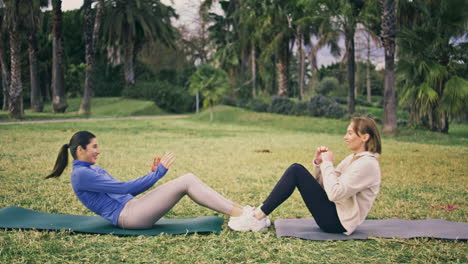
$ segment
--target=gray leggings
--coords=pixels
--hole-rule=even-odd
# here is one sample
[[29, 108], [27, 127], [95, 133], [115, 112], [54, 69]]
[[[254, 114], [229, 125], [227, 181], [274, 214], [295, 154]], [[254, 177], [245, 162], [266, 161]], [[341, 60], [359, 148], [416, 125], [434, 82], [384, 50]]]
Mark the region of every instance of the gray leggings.
[[198, 204], [216, 211], [229, 215], [233, 209], [234, 203], [221, 195], [212, 189], [204, 183], [193, 174], [186, 174], [176, 179], [158, 186], [140, 198], [135, 198], [127, 202], [127, 203], [119, 215], [118, 226], [128, 229], [145, 229], [149, 228], [172, 208], [183, 196], [187, 195]]

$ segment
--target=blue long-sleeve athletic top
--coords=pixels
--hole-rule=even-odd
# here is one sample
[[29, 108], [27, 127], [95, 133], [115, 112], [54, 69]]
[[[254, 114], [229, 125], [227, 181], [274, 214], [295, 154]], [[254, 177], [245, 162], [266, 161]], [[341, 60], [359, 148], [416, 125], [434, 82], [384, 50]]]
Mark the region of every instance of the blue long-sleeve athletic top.
[[102, 168], [83, 161], [74, 160], [71, 178], [72, 187], [79, 200], [89, 209], [117, 226], [119, 216], [126, 203], [137, 195], [147, 190], [166, 174], [167, 170], [164, 166], [160, 164], [155, 171], [137, 179], [123, 182], [119, 181], [114, 178]]

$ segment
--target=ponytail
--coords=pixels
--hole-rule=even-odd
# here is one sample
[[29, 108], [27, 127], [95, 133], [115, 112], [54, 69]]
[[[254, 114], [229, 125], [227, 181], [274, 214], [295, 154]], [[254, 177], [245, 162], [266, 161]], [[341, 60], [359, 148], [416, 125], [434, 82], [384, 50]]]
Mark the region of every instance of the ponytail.
[[65, 168], [67, 167], [68, 163], [68, 150], [69, 146], [68, 144], [64, 144], [61, 148], [54, 167], [53, 170], [51, 174], [45, 177], [46, 179], [58, 177], [62, 174]]

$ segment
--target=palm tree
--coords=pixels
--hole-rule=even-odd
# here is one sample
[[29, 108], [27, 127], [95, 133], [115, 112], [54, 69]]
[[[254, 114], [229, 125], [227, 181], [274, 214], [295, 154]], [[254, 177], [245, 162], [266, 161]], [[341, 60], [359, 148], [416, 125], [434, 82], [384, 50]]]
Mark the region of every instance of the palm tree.
[[86, 72], [84, 90], [82, 101], [80, 107], [79, 113], [82, 114], [89, 115], [91, 112], [91, 99], [93, 88], [93, 80], [92, 71], [95, 57], [101, 22], [102, 13], [104, 2], [104, 0], [99, 0], [96, 8], [96, 12], [93, 24], [93, 20], [92, 12], [91, 8], [92, 0], [85, 0], [83, 5], [84, 9], [84, 13], [85, 29], [84, 35], [86, 48]]
[[355, 45], [354, 38], [357, 25], [365, 21], [365, 16], [367, 15], [366, 8], [372, 6], [372, 5], [363, 0], [316, 0], [318, 1], [310, 0], [314, 6], [323, 17], [329, 19], [329, 24], [331, 24], [335, 31], [341, 32], [345, 38], [345, 44], [347, 63], [348, 95], [348, 113], [351, 114], [355, 111], [355, 63]]
[[174, 9], [161, 3], [161, 0], [136, 0], [132, 1], [120, 0], [109, 0], [104, 2], [104, 9], [103, 30], [105, 44], [107, 48], [108, 56], [114, 65], [124, 63], [124, 72], [125, 82], [128, 87], [135, 84], [135, 72], [134, 67], [135, 56], [145, 40], [158, 40], [164, 44], [169, 46], [173, 46], [174, 36], [174, 30], [169, 19], [177, 17]]
[[28, 34], [28, 49], [30, 69], [30, 77], [31, 93], [30, 97], [31, 101], [31, 107], [33, 111], [38, 112], [43, 112], [43, 98], [41, 94], [39, 77], [38, 73], [37, 52], [37, 42], [36, 33], [38, 30], [38, 26], [40, 23], [41, 11], [41, 7], [48, 7], [48, 0], [35, 0], [33, 1], [28, 1], [28, 6], [24, 7], [28, 9], [28, 14], [26, 18], [28, 21], [26, 22]]
[[395, 84], [394, 61], [395, 55], [396, 17], [396, 13], [395, 0], [380, 0], [382, 7], [382, 20], [381, 25], [382, 31], [381, 36], [382, 42], [385, 52], [385, 70], [384, 93], [384, 110], [383, 127], [382, 132], [385, 134], [391, 135], [395, 134], [397, 130], [396, 107]]
[[9, 102], [10, 74], [8, 66], [5, 55], [5, 36], [7, 32], [5, 29], [3, 21], [5, 16], [5, 4], [0, 0], [0, 61], [2, 81], [3, 102], [2, 107], [4, 111], [8, 109]]
[[199, 91], [203, 98], [204, 98], [203, 105], [210, 108], [210, 121], [213, 121], [213, 108], [216, 103], [224, 96], [225, 96], [229, 89], [228, 78], [226, 72], [221, 69], [217, 68], [207, 65], [201, 65], [198, 69], [190, 78], [190, 91], [194, 94]]
[[20, 53], [21, 45], [21, 33], [25, 31], [25, 27], [23, 18], [27, 16], [27, 9], [23, 8], [27, 3], [27, 0], [5, 0], [6, 15], [5, 20], [9, 33], [11, 68], [11, 73], [9, 93], [9, 115], [13, 118], [22, 118], [24, 114], [22, 99], [22, 95], [23, 89], [21, 75], [21, 51]]
[[421, 124], [431, 130], [447, 133], [449, 129], [449, 123], [451, 119], [466, 112], [468, 108], [468, 82], [463, 74], [466, 71], [466, 58], [464, 62], [462, 53], [466, 57], [466, 49], [461, 48], [457, 40], [466, 40], [468, 28], [468, 5], [462, 0], [440, 1], [425, 0], [400, 3], [398, 12], [401, 29], [397, 40], [399, 49], [399, 61], [397, 67], [398, 78], [400, 85], [400, 103], [410, 108], [410, 121], [414, 124]]
[[62, 0], [52, 0], [53, 26], [53, 43], [52, 76], [52, 97], [53, 109], [55, 113], [64, 113], [68, 105], [66, 101], [64, 83], [63, 53], [62, 20], [62, 12], [61, 8]]

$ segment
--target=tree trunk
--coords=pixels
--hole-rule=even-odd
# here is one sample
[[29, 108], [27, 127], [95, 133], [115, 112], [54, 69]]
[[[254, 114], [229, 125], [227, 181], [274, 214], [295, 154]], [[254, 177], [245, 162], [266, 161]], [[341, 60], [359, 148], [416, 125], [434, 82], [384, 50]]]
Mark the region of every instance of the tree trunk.
[[299, 81], [298, 79], [299, 87], [299, 100], [301, 101], [303, 100], [304, 92], [305, 71], [305, 63], [304, 44], [304, 36], [301, 32], [298, 35], [298, 40], [299, 46], [298, 44], [299, 50], [298, 49], [299, 57]]
[[385, 52], [385, 68], [384, 91], [384, 113], [382, 134], [393, 135], [397, 133], [396, 105], [395, 86], [394, 60], [395, 52], [396, 19], [395, 12], [395, 0], [381, 0], [382, 6], [382, 35], [381, 37]]
[[288, 65], [289, 60], [288, 56], [289, 50], [289, 43], [287, 40], [283, 40], [280, 48], [279, 53], [278, 61], [276, 65], [277, 66], [278, 82], [278, 95], [283, 96], [287, 96], [289, 91], [288, 86]]
[[85, 34], [86, 52], [86, 70], [84, 91], [83, 96], [80, 107], [79, 114], [87, 115], [91, 114], [91, 99], [93, 91], [93, 65], [95, 61], [95, 57], [101, 22], [102, 11], [103, 7], [103, 0], [99, 0], [99, 1], [96, 7], [96, 16], [94, 20], [94, 24], [93, 26], [92, 13], [91, 6], [92, 0], [84, 0], [84, 11], [85, 29], [84, 36]]
[[3, 35], [0, 31], [0, 59], [1, 69], [2, 83], [3, 99], [2, 110], [6, 111], [7, 109], [8, 111], [9, 99], [10, 77], [10, 73], [8, 68], [8, 64], [6, 62], [4, 40]]
[[52, 70], [52, 95], [53, 109], [55, 113], [64, 113], [69, 104], [66, 103], [64, 81], [63, 56], [63, 49], [62, 26], [62, 21], [61, 0], [52, 0], [53, 8], [53, 47]]
[[128, 45], [125, 49], [124, 54], [124, 72], [125, 84], [127, 88], [134, 85], [135, 84], [134, 63], [134, 45], [132, 41], [129, 41]]
[[252, 94], [253, 98], [255, 98], [257, 93], [256, 88], [256, 53], [255, 46], [253, 43], [251, 46], [251, 63], [252, 81]]
[[37, 56], [37, 43], [35, 33], [33, 31], [29, 33], [28, 40], [28, 47], [30, 67], [30, 72], [31, 94], [31, 109], [35, 112], [43, 112], [43, 98], [41, 94], [39, 77], [38, 73]]
[[213, 107], [213, 102], [214, 101], [210, 100], [210, 121], [213, 121], [214, 117], [213, 110], [214, 105]]
[[348, 112], [351, 116], [355, 111], [355, 98], [354, 94], [355, 82], [355, 53], [354, 40], [355, 28], [345, 28], [345, 43], [347, 54], [347, 65], [348, 87]]
[[23, 117], [22, 91], [21, 68], [20, 40], [20, 35], [18, 29], [13, 29], [9, 31], [10, 39], [10, 46], [11, 68], [11, 80], [9, 92], [9, 113], [10, 117], [18, 119]]
[[367, 42], [367, 55], [366, 80], [367, 99], [367, 100], [370, 104], [371, 100], [371, 84], [370, 67], [370, 63], [371, 65], [370, 58], [370, 38], [368, 35]]

